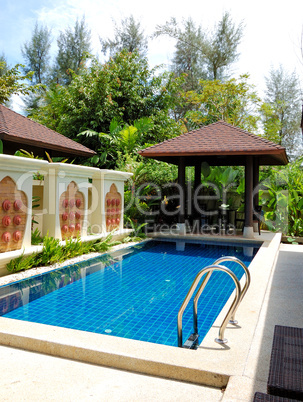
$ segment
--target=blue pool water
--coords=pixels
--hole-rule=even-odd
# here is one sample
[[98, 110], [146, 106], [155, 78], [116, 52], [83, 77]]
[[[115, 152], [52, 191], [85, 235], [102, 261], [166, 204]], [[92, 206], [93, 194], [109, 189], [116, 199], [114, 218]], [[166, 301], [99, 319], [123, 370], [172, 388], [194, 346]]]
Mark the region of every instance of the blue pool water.
[[[230, 255], [236, 256], [248, 266], [259, 247], [251, 244], [244, 250], [252, 252], [252, 257], [247, 257], [241, 245], [215, 245], [198, 242], [186, 243], [183, 251], [179, 251], [180, 245], [176, 248], [176, 241], [157, 241], [153, 240], [139, 245], [73, 265], [9, 285], [0, 287], [0, 315], [10, 318], [69, 328], [173, 346], [177, 346], [177, 313], [197, 273], [204, 267], [211, 264], [219, 257]], [[234, 289], [234, 283], [229, 276], [221, 272], [214, 272], [200, 299], [198, 309], [199, 342], [201, 342]], [[190, 302], [183, 316], [183, 339], [186, 340], [192, 331], [192, 303]], [[244, 271], [238, 264], [227, 262], [223, 264], [230, 268], [240, 280]]]

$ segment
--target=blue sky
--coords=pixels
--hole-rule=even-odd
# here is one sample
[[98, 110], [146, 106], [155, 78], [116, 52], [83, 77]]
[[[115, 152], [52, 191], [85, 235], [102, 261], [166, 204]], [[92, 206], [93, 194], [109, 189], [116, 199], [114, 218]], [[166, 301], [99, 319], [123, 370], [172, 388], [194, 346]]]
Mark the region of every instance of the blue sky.
[[[245, 27], [243, 40], [239, 49], [240, 57], [232, 72], [236, 77], [243, 73], [249, 73], [251, 77], [251, 83], [256, 85], [261, 95], [264, 88], [264, 76], [268, 75], [271, 66], [276, 68], [281, 64], [289, 71], [296, 70], [301, 76], [303, 67], [301, 63], [300, 42], [303, 24], [303, 0], [256, 0], [252, 3], [241, 0], [188, 0], [184, 2], [178, 2], [170, 0], [154, 0], [150, 2], [145, 2], [141, 0], [84, 0], [0, 0], [0, 54], [4, 52], [10, 65], [23, 61], [20, 48], [25, 41], [30, 39], [32, 31], [36, 21], [40, 24], [45, 24], [52, 29], [53, 39], [53, 53], [56, 49], [56, 38], [59, 31], [74, 25], [76, 18], [80, 18], [84, 15], [92, 33], [94, 53], [100, 54], [99, 36], [108, 38], [113, 32], [113, 20], [118, 22], [131, 14], [141, 22], [146, 34], [151, 34], [157, 24], [162, 24], [173, 16], [179, 21], [190, 16], [198, 23], [209, 29], [220, 19], [224, 11], [230, 11], [235, 22], [244, 21]], [[167, 38], [150, 41], [148, 57], [151, 65], [164, 63], [168, 64], [174, 50], [174, 41]]]

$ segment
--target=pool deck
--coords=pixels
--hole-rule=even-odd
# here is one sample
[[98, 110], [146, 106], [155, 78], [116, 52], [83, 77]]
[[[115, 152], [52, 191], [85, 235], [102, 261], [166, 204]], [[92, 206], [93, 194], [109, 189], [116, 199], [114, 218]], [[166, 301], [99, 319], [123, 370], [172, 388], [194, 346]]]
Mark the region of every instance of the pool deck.
[[280, 244], [280, 236], [262, 232], [263, 246], [254, 259], [250, 270], [252, 278], [251, 285], [235, 316], [239, 322], [238, 326], [227, 325], [225, 336], [229, 342], [222, 346], [214, 342], [218, 329], [227, 310], [223, 310], [199, 348], [195, 351], [106, 336], [8, 319], [0, 317], [0, 354], [4, 369], [0, 377], [0, 399], [6, 401], [18, 399], [25, 400], [55, 400], [73, 400], [132, 401], [136, 400], [155, 401], [203, 400], [208, 401], [251, 401], [255, 391], [266, 392], [266, 386], [273, 333], [275, 324], [303, 327], [302, 301], [303, 269], [303, 246]]

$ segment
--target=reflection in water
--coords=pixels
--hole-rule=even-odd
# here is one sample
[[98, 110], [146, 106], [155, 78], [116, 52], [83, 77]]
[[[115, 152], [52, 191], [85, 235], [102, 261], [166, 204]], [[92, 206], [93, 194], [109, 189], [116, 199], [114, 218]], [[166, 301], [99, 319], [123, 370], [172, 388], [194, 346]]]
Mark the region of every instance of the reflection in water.
[[185, 241], [177, 241], [176, 244], [176, 250], [179, 251], [184, 251], [185, 249]]
[[254, 252], [254, 248], [252, 247], [248, 247], [244, 246], [243, 249], [243, 254], [248, 257], [252, 257]]
[[117, 261], [123, 258], [118, 256], [114, 259], [109, 255], [105, 255], [96, 259], [85, 261], [57, 270], [52, 271], [45, 274], [13, 283], [13, 284], [0, 287], [0, 317], [12, 311], [52, 292], [79, 280], [82, 279], [83, 292], [85, 293], [85, 277], [108, 266], [112, 266], [113, 271], [114, 270], [118, 269], [118, 274], [122, 277], [122, 268]]

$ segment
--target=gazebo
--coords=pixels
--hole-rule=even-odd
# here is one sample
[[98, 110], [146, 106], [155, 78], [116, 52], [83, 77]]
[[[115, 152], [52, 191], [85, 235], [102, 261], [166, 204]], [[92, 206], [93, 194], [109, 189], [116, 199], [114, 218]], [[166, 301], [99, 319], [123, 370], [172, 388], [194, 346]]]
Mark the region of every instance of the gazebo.
[[[257, 190], [254, 194], [253, 189], [258, 187], [259, 181], [259, 166], [266, 165], [286, 165], [288, 161], [285, 148], [263, 138], [222, 121], [217, 122], [200, 128], [139, 151], [140, 156], [151, 158], [173, 164], [178, 165], [178, 182], [185, 195], [185, 170], [186, 166], [195, 166], [195, 188], [201, 183], [201, 166], [202, 162], [206, 162], [211, 166], [245, 166], [245, 217], [243, 237], [253, 238], [253, 212], [259, 201], [259, 195]], [[179, 216], [179, 223], [182, 227], [185, 223], [184, 205], [181, 205]]]
[[73, 157], [77, 156], [84, 157], [90, 157], [96, 154], [96, 152], [55, 131], [48, 128], [21, 115], [2, 105], [0, 105], [0, 139], [3, 144], [3, 153], [12, 155], [21, 148], [31, 151], [35, 155], [43, 156], [46, 150], [52, 157], [56, 156]]

